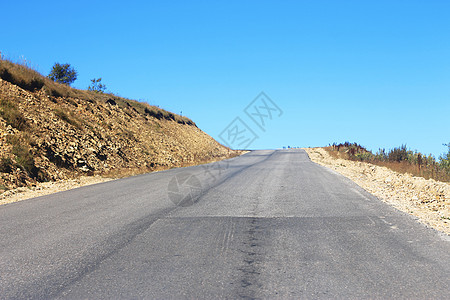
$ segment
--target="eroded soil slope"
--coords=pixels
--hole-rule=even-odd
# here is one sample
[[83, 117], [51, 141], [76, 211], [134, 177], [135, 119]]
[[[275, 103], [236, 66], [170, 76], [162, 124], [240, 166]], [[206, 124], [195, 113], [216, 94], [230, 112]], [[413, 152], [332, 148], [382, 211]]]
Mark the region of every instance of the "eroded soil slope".
[[6, 190], [22, 186], [33, 186], [37, 182], [63, 180], [81, 176], [98, 174], [102, 175], [141, 172], [193, 164], [226, 158], [237, 154], [219, 143], [202, 131], [190, 120], [173, 114], [163, 115], [162, 111], [148, 105], [110, 95], [88, 99], [82, 99], [75, 97], [59, 97], [50, 94], [43, 89], [32, 91], [25, 90], [0, 78], [0, 193]]

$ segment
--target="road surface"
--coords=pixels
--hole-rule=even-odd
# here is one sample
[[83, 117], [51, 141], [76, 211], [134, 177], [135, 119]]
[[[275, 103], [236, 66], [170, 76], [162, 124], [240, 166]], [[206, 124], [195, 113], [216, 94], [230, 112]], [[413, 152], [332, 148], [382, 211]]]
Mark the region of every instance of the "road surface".
[[204, 298], [450, 298], [450, 248], [448, 239], [378, 200], [341, 175], [311, 162], [303, 149], [254, 151], [224, 162], [147, 174], [85, 187], [25, 201], [0, 206], [0, 298], [76, 298]]

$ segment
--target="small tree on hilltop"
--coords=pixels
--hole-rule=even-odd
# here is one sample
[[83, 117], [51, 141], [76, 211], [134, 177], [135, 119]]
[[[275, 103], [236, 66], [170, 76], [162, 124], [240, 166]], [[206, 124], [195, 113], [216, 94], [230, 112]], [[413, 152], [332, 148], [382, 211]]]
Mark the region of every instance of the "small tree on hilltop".
[[106, 85], [102, 84], [101, 82], [102, 78], [97, 78], [99, 79], [93, 78], [95, 79], [91, 79], [92, 85], [91, 84], [88, 88], [89, 91], [93, 91], [99, 93], [104, 93], [106, 89]]
[[77, 78], [77, 73], [73, 67], [72, 68], [70, 64], [63, 64], [55, 63], [48, 77], [52, 80], [56, 82], [69, 85], [74, 82]]

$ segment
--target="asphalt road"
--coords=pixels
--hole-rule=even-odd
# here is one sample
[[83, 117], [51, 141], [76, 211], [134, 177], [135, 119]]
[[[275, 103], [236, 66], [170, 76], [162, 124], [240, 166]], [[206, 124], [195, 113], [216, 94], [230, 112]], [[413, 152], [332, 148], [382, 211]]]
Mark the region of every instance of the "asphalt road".
[[90, 298], [336, 298], [450, 298], [450, 242], [440, 234], [416, 222], [413, 218], [390, 207], [366, 192], [348, 179], [310, 161], [303, 150], [292, 149], [275, 151], [254, 151], [225, 162], [153, 173], [85, 187], [16, 203], [0, 206], [0, 298]]

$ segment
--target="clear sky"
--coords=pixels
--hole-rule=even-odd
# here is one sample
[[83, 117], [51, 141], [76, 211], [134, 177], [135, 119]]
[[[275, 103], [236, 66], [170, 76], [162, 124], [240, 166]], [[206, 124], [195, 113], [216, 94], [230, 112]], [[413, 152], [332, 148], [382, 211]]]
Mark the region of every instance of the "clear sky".
[[[203, 130], [217, 139], [222, 131], [238, 116], [258, 135], [249, 148], [277, 148], [285, 146], [322, 146], [334, 142], [355, 141], [373, 150], [406, 144], [413, 149], [438, 155], [447, 151], [442, 144], [450, 141], [450, 0], [330, 1], [313, 0], [279, 1], [131, 1], [1, 1], [2, 23], [0, 51], [15, 61], [23, 56], [43, 74], [48, 74], [54, 62], [71, 63], [80, 74], [73, 87], [86, 89], [92, 78], [102, 77], [109, 91], [128, 98], [139, 99], [191, 118]], [[243, 110], [263, 90], [284, 113], [266, 122], [265, 132], [251, 121]]]

